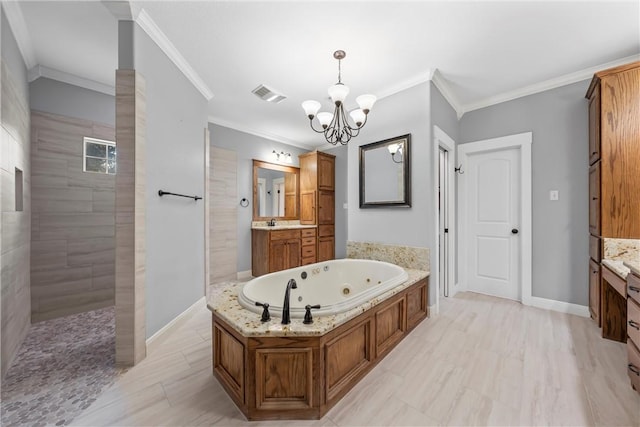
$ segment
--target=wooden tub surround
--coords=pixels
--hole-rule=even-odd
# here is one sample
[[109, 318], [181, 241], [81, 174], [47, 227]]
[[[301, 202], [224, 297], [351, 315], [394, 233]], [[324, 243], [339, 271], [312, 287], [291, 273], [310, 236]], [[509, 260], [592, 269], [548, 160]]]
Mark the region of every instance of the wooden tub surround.
[[293, 319], [290, 325], [280, 325], [280, 317], [272, 317], [272, 321], [261, 323], [259, 315], [242, 308], [236, 300], [243, 283], [232, 283], [221, 286], [212, 292], [208, 306], [212, 313], [213, 373], [248, 420], [303, 419], [319, 419], [349, 391], [413, 329], [428, 316], [428, 271], [408, 270], [409, 278], [406, 282], [378, 297], [344, 313], [330, 316], [315, 317], [312, 325], [304, 325], [301, 319]]

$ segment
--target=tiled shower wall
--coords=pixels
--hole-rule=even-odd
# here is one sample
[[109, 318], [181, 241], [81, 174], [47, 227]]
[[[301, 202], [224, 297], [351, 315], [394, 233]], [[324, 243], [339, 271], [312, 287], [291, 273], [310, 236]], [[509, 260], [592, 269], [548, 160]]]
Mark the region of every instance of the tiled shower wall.
[[31, 299], [31, 315], [34, 322], [113, 305], [115, 289], [115, 175], [83, 172], [83, 136], [115, 141], [115, 131], [114, 126], [53, 114], [31, 111], [32, 167]]
[[[19, 90], [17, 77], [12, 74], [3, 57], [1, 64], [1, 114], [2, 118], [0, 168], [1, 253], [0, 257], [1, 273], [0, 285], [1, 289], [1, 376], [3, 377], [30, 327], [30, 297], [29, 274], [30, 218], [31, 206], [29, 197], [31, 188], [30, 178], [29, 109], [25, 90]], [[22, 177], [22, 197], [17, 201], [16, 192], [20, 185], [16, 186], [16, 177]]]

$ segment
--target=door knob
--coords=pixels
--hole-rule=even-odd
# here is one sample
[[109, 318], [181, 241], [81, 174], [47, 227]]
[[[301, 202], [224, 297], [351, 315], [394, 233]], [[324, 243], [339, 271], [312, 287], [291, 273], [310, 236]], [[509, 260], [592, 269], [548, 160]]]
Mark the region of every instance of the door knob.
[[519, 230], [515, 228], [511, 230], [511, 233], [514, 234], [518, 234]]

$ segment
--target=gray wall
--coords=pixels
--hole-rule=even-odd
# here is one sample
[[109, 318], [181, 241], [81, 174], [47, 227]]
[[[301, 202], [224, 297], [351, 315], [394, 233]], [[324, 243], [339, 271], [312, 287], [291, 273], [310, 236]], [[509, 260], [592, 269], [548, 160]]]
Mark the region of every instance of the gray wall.
[[[344, 208], [344, 204], [348, 202], [348, 146], [339, 146], [337, 147], [324, 150], [321, 150], [336, 156], [335, 161], [335, 258], [340, 259], [346, 257], [346, 245], [348, 236], [347, 219], [348, 208]], [[352, 209], [355, 204], [349, 205]]]
[[430, 103], [431, 124], [436, 125], [441, 129], [457, 143], [459, 138], [460, 127], [456, 112], [444, 97], [436, 86], [430, 81]]
[[40, 111], [98, 122], [115, 126], [115, 96], [110, 95], [43, 77], [40, 77], [29, 84], [31, 109]]
[[[533, 237], [532, 292], [535, 296], [588, 306], [588, 138], [588, 107], [585, 95], [590, 80], [580, 82], [467, 113], [460, 120], [460, 143], [475, 141], [529, 131], [533, 131], [532, 156], [532, 203]], [[549, 190], [559, 190], [559, 201], [549, 201]]]
[[[0, 340], [0, 377], [4, 377], [11, 363], [30, 327], [30, 255], [31, 213], [30, 124], [27, 71], [11, 29], [2, 10], [0, 18], [1, 36], [0, 86], [2, 93], [0, 111], [2, 135], [0, 139], [0, 253], [1, 323]], [[17, 168], [23, 171], [23, 211], [16, 210], [15, 177]]]
[[204, 196], [204, 134], [207, 124], [207, 101], [141, 28], [135, 25], [134, 34], [134, 63], [136, 71], [140, 72], [146, 80], [146, 122], [147, 126], [146, 147], [146, 319], [147, 337], [151, 336], [190, 306], [205, 294], [204, 261], [204, 202], [172, 197], [160, 198], [157, 194], [158, 190]]
[[[368, 122], [360, 135], [348, 145], [348, 198], [349, 202], [348, 221], [348, 241], [372, 242], [429, 248], [432, 267], [436, 245], [434, 206], [434, 188], [432, 168], [432, 145], [430, 114], [430, 85], [425, 83], [411, 88], [381, 100], [375, 105]], [[411, 135], [411, 170], [412, 208], [383, 208], [359, 209], [359, 146], [410, 133]], [[435, 298], [436, 286], [430, 286], [430, 303], [434, 304]], [[404, 111], [403, 115], [398, 115], [396, 111]]]
[[290, 152], [292, 156], [292, 166], [299, 167], [298, 155], [308, 151], [300, 148], [277, 142], [215, 124], [209, 123], [211, 145], [237, 152], [237, 184], [238, 204], [241, 198], [246, 198], [251, 202], [247, 208], [238, 207], [237, 237], [238, 243], [237, 272], [243, 272], [251, 269], [251, 224], [253, 216], [253, 159], [272, 162], [272, 150]]

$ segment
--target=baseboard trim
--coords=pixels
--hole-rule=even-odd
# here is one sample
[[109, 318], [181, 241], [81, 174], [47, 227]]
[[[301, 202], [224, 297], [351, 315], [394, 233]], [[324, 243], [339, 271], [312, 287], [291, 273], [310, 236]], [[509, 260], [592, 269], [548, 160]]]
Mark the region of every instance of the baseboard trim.
[[585, 306], [555, 300], [531, 296], [531, 306], [535, 307], [559, 312], [564, 313], [571, 314], [583, 317], [590, 317], [589, 308]]
[[188, 308], [177, 316], [162, 328], [146, 340], [147, 356], [155, 351], [175, 329], [183, 325], [186, 321], [190, 319], [193, 314], [204, 305], [206, 304], [206, 298], [204, 295]]
[[439, 313], [438, 307], [435, 303], [434, 305], [428, 306], [429, 313], [430, 317], [433, 316], [438, 315]]
[[252, 278], [252, 270], [247, 270], [243, 271], [237, 272], [237, 279], [240, 280], [246, 280]]

